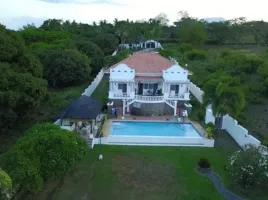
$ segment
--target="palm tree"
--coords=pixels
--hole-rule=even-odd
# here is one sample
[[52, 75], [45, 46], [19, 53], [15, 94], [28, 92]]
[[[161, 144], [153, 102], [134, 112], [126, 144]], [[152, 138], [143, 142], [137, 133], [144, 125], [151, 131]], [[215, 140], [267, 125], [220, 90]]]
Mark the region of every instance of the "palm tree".
[[206, 82], [204, 86], [204, 92], [205, 94], [203, 98], [204, 105], [207, 105], [205, 106], [211, 105], [213, 114], [215, 117], [215, 126], [216, 130], [220, 130], [222, 128], [222, 124], [223, 116], [227, 114], [228, 114], [234, 117], [238, 117], [238, 116], [245, 105], [245, 95], [243, 89], [239, 86], [234, 84], [234, 80], [233, 82], [229, 77], [229, 81], [225, 76], [222, 80], [221, 78], [216, 79], [212, 79]]

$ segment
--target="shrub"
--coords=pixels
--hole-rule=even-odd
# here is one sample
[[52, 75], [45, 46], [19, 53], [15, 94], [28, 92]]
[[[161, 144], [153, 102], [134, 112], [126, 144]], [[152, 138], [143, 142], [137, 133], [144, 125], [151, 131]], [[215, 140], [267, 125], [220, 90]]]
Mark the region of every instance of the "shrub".
[[210, 164], [207, 158], [201, 158], [198, 163], [198, 166], [203, 169], [209, 169], [210, 168]]
[[264, 151], [263, 147], [256, 147], [251, 145], [247, 145], [246, 147], [245, 145], [244, 151], [241, 150], [234, 153], [229, 158], [227, 168], [231, 174], [235, 182], [245, 188], [251, 188], [256, 187], [260, 185], [263, 185], [268, 184], [268, 177], [267, 173], [268, 167], [268, 155], [263, 153]]
[[179, 46], [178, 50], [182, 53], [186, 53], [184, 52], [190, 51], [194, 49], [193, 45], [188, 43], [181, 43]]
[[202, 51], [195, 49], [193, 49], [193, 50], [185, 52], [185, 54], [187, 58], [188, 59], [192, 61], [195, 60], [205, 60], [206, 58], [206, 53]]
[[209, 138], [213, 137], [214, 133], [213, 132], [212, 127], [207, 127], [205, 130], [208, 138]]
[[210, 129], [209, 132], [210, 130], [212, 135], [210, 136], [213, 137], [215, 135], [216, 131], [215, 125], [211, 122], [206, 125], [206, 127]]
[[70, 169], [76, 161], [81, 159], [85, 153], [88, 147], [86, 141], [84, 140], [74, 133], [63, 129], [56, 125], [47, 123], [36, 125], [26, 132], [25, 136], [20, 139], [11, 149], [0, 157], [1, 165], [10, 175], [13, 181], [14, 187], [26, 191], [34, 192], [41, 191], [43, 186], [43, 181], [59, 178]]

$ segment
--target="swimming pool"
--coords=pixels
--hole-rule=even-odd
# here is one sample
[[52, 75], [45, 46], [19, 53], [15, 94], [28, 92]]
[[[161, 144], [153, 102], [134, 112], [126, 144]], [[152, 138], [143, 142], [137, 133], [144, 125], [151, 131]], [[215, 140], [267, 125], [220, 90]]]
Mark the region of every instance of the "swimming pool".
[[119, 121], [115, 121], [111, 123], [110, 131], [110, 135], [113, 136], [155, 136], [176, 137], [201, 137], [197, 130], [196, 130], [192, 124], [188, 123], [165, 122], [141, 122]]

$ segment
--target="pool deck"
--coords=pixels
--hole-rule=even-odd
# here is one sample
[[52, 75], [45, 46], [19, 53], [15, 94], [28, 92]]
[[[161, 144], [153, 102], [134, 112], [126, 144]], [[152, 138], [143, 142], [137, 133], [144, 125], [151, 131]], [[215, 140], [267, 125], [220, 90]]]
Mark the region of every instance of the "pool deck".
[[[125, 116], [124, 119], [118, 117], [118, 118], [107, 119], [104, 124], [103, 129], [103, 135], [104, 137], [108, 137], [110, 133], [110, 128], [112, 121], [157, 121], [174, 122], [174, 116]], [[183, 123], [190, 123], [195, 127], [202, 137], [206, 136], [205, 135], [205, 131], [203, 127], [197, 122], [186, 119]]]

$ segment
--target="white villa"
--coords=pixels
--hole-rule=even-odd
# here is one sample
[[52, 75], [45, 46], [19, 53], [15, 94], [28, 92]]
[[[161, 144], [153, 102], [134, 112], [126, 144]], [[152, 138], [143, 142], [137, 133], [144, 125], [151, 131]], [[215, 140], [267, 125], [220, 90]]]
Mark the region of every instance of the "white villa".
[[109, 86], [109, 99], [119, 106], [122, 106], [122, 113], [123, 117], [127, 113], [133, 114], [133, 112], [141, 114], [141, 112], [147, 112], [149, 108], [152, 112], [151, 115], [163, 115], [166, 112], [172, 112], [175, 117], [178, 113], [178, 106], [190, 100], [188, 86], [190, 82], [188, 78], [188, 70], [183, 68], [174, 60], [169, 60], [154, 52], [137, 52], [125, 59], [109, 68], [107, 72], [110, 74]]
[[142, 40], [136, 43], [128, 43], [120, 44], [119, 47], [124, 48], [131, 49], [135, 48], [146, 49], [162, 49], [162, 45], [157, 41], [153, 40], [149, 39], [151, 40], [146, 40], [144, 41]]

